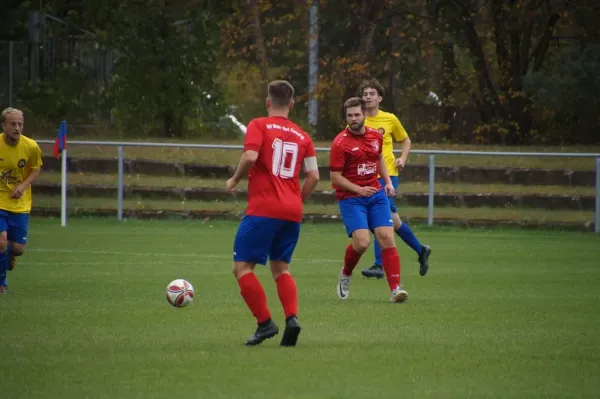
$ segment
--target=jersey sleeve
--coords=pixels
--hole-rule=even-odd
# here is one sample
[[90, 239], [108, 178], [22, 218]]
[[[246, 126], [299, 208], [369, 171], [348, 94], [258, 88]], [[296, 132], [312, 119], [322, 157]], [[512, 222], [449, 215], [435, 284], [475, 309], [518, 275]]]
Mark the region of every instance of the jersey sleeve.
[[32, 158], [31, 156], [30, 161], [31, 169], [34, 170], [40, 169], [43, 163], [42, 161], [41, 150], [39, 146], [40, 145], [35, 144], [35, 148], [34, 146], [33, 151]]
[[343, 171], [345, 164], [345, 155], [342, 147], [338, 143], [336, 139], [331, 146], [330, 155], [330, 171]]
[[303, 169], [305, 173], [311, 171], [318, 170], [318, 166], [314, 144], [310, 138], [305, 144], [305, 148], [304, 157], [302, 164], [303, 164]]
[[259, 152], [262, 146], [263, 141], [264, 137], [263, 132], [260, 126], [256, 121], [257, 120], [252, 120], [247, 127], [246, 133], [244, 141], [244, 151], [250, 150]]
[[398, 118], [394, 115], [393, 118], [392, 124], [393, 128], [392, 131], [392, 135], [395, 140], [399, 142], [401, 142], [407, 139], [408, 135], [406, 131]]
[[315, 147], [313, 141], [309, 138], [308, 143], [307, 141], [306, 148], [305, 157], [311, 157], [316, 156], [316, 152]]

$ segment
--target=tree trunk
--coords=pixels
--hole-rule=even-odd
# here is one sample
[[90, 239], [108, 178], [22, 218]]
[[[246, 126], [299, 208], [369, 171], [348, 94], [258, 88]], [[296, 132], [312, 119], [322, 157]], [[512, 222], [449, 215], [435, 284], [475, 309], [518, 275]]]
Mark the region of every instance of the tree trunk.
[[262, 78], [265, 83], [268, 79], [268, 75], [267, 71], [268, 63], [266, 50], [263, 37], [260, 19], [260, 13], [257, 5], [256, 0], [248, 0], [252, 21], [252, 25], [254, 40], [257, 50], [258, 62]]
[[453, 103], [452, 98], [456, 76], [457, 66], [455, 59], [454, 48], [454, 43], [449, 40], [445, 40], [442, 45], [442, 80], [441, 84], [442, 92], [442, 102], [444, 109], [444, 121], [448, 126], [444, 133], [445, 140], [452, 141], [454, 138], [454, 133], [455, 127], [453, 122], [456, 112], [456, 108]]
[[399, 106], [399, 97], [398, 93], [401, 86], [401, 82], [400, 49], [398, 37], [399, 37], [398, 33], [400, 32], [400, 16], [394, 14], [391, 18], [391, 23], [392, 31], [390, 35], [390, 78], [388, 98], [388, 103], [391, 107], [392, 112], [396, 112]]
[[344, 98], [352, 97], [357, 95], [357, 90], [362, 80], [373, 77], [369, 62], [373, 52], [373, 42], [379, 19], [385, 3], [382, 1], [375, 2], [363, 1], [357, 16], [356, 24], [352, 24], [359, 34], [357, 41], [351, 38], [349, 34], [349, 46], [352, 50], [347, 54], [356, 54], [356, 63], [361, 65], [365, 68], [357, 69], [351, 73], [346, 73], [346, 83]]

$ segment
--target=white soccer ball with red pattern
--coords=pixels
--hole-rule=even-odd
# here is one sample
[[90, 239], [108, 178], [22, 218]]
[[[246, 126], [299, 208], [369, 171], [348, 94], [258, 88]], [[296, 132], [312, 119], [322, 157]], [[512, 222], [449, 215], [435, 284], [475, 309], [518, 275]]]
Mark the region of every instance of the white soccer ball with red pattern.
[[176, 279], [168, 284], [166, 291], [166, 298], [169, 304], [175, 307], [185, 307], [193, 302], [195, 292], [193, 286], [187, 281], [183, 279]]

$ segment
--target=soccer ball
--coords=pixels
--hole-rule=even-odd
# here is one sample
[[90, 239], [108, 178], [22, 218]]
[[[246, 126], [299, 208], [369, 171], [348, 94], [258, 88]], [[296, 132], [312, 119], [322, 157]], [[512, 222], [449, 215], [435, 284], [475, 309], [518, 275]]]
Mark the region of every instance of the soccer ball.
[[176, 279], [168, 284], [166, 291], [166, 298], [169, 304], [175, 307], [184, 307], [192, 303], [194, 298], [194, 289], [192, 285], [187, 281], [183, 279]]

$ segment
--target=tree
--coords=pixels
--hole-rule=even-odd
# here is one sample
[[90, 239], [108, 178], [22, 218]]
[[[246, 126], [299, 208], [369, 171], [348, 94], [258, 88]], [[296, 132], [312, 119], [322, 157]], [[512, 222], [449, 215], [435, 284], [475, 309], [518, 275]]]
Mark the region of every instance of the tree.
[[583, 9], [592, 9], [594, 2], [585, 0], [505, 0], [501, 1], [469, 0], [433, 0], [431, 4], [440, 28], [453, 36], [468, 49], [472, 64], [476, 87], [472, 94], [486, 128], [491, 128], [498, 138], [510, 144], [531, 141], [530, 133], [533, 121], [533, 109], [531, 100], [524, 91], [524, 78], [530, 72], [539, 72], [544, 65], [551, 45], [561, 21], [564, 27], [573, 24], [571, 16], [575, 11]]
[[598, 140], [598, 132], [600, 128], [600, 117], [597, 112], [600, 107], [600, 78], [597, 73], [600, 69], [600, 44], [587, 45], [582, 49], [574, 46], [563, 49], [556, 60], [552, 65], [537, 72], [527, 75], [524, 82], [525, 88], [531, 95], [537, 109], [545, 116], [548, 123], [549, 139], [563, 143], [592, 143]]
[[212, 77], [216, 69], [215, 58], [218, 46], [217, 23], [220, 8], [208, 1], [196, 2], [195, 7], [189, 7], [188, 1], [150, 0], [123, 2], [119, 3], [106, 29], [107, 43], [119, 53], [109, 89], [110, 97], [114, 104], [118, 119], [126, 130], [161, 131], [166, 136], [183, 136], [186, 131], [186, 124], [197, 118], [216, 120], [214, 99], [218, 97]]

